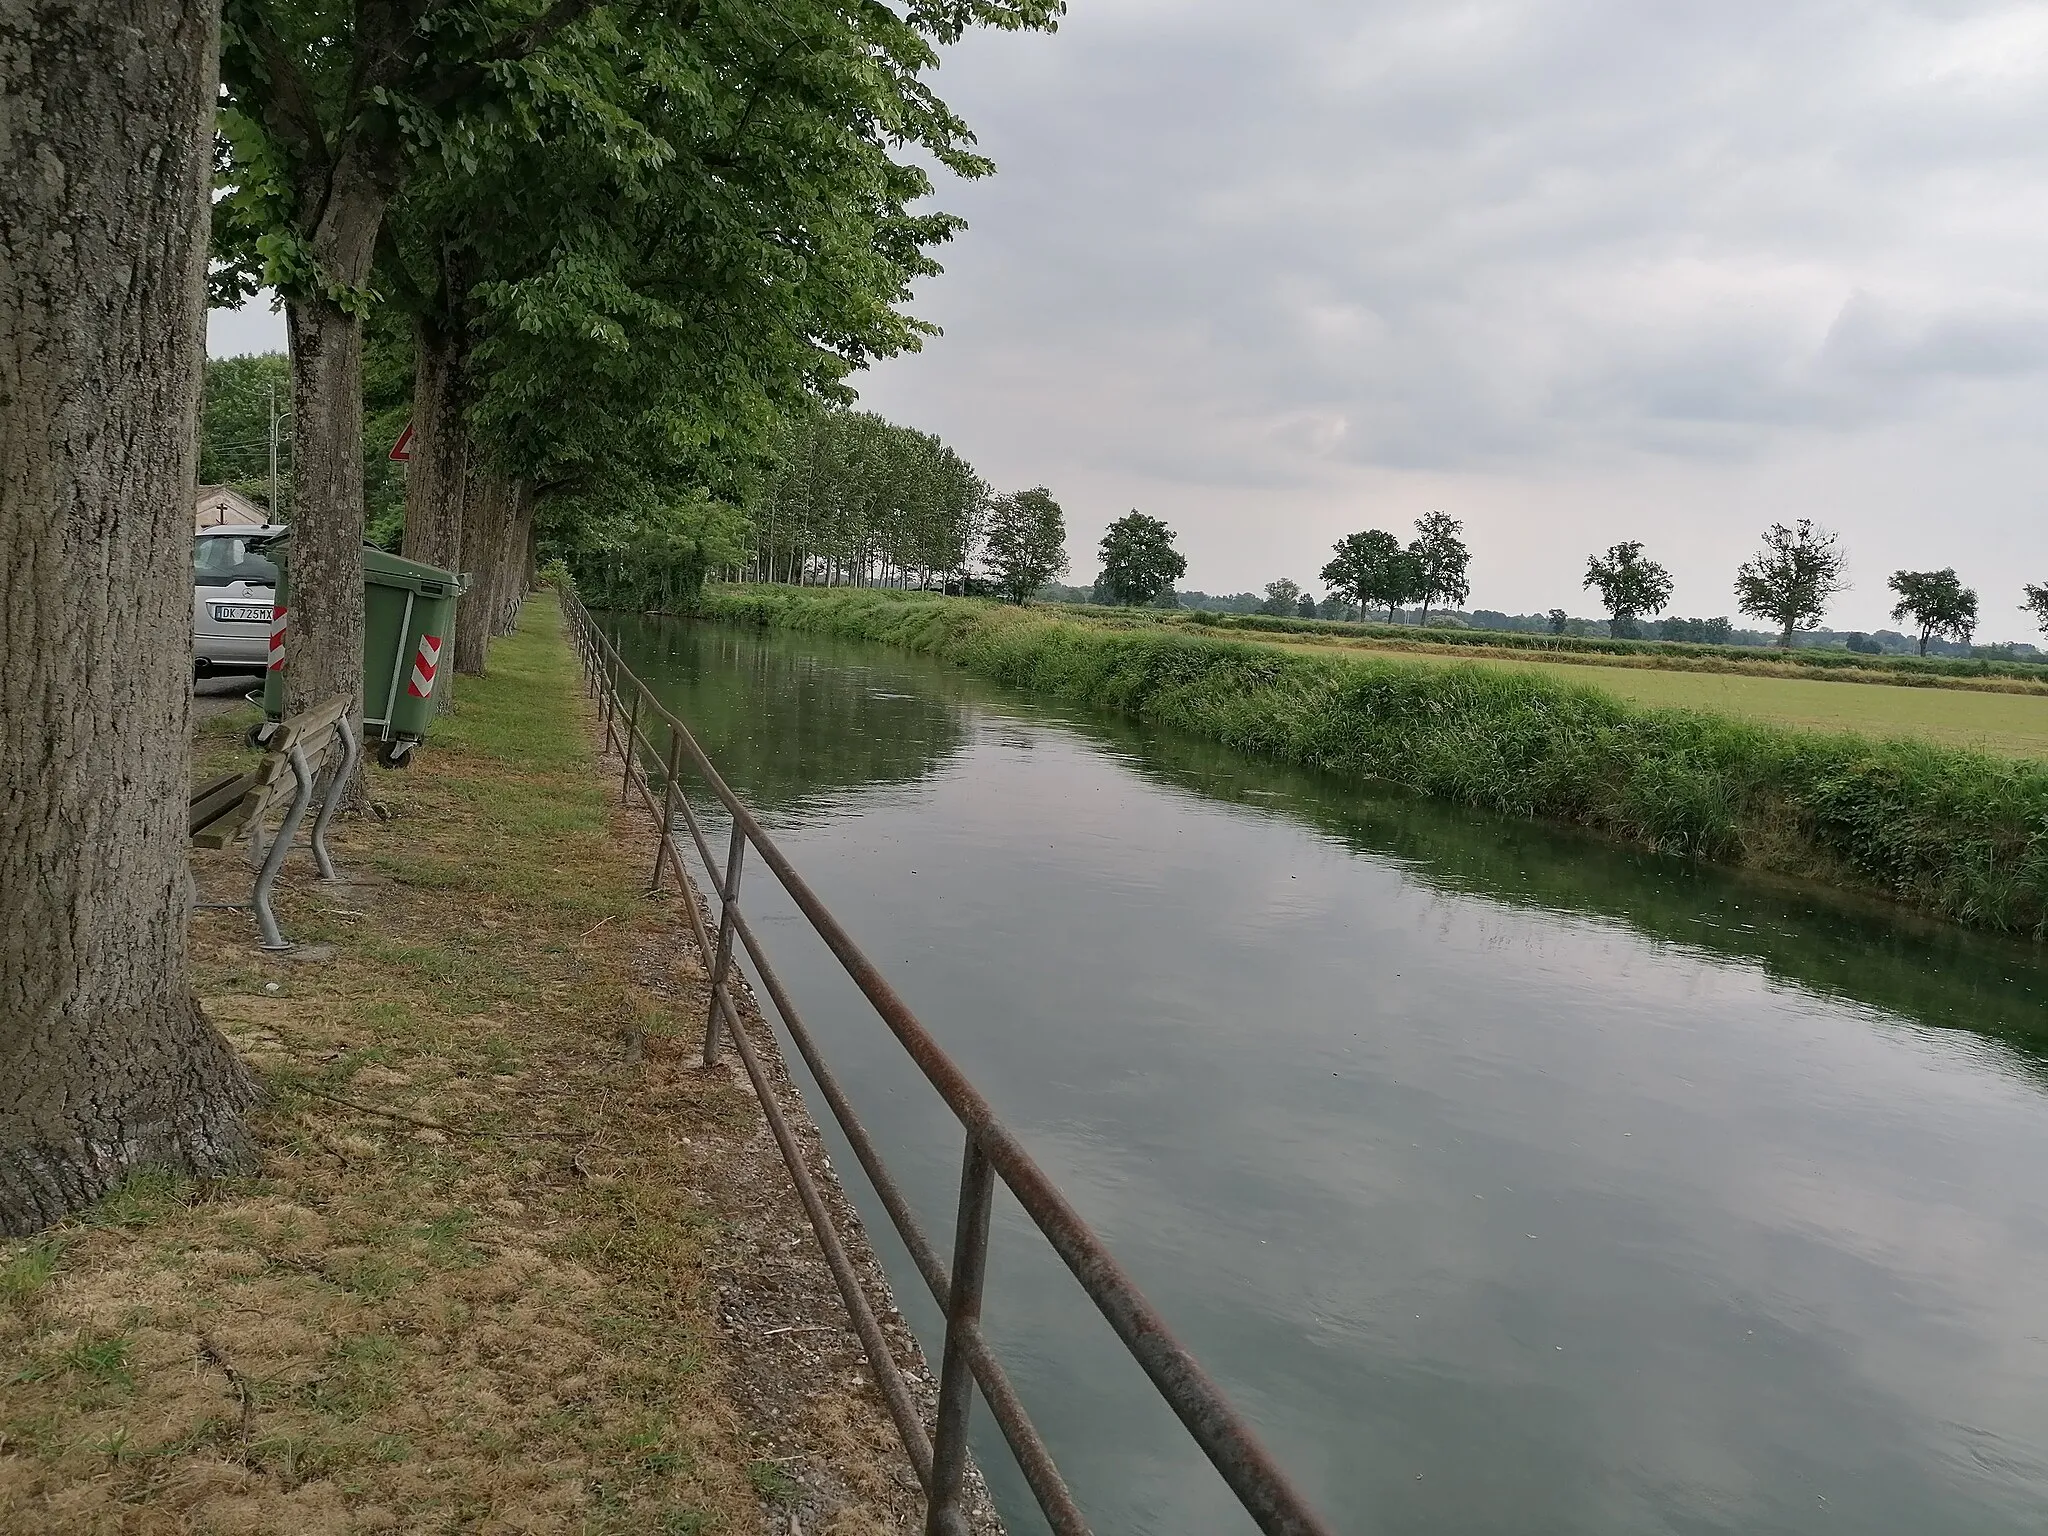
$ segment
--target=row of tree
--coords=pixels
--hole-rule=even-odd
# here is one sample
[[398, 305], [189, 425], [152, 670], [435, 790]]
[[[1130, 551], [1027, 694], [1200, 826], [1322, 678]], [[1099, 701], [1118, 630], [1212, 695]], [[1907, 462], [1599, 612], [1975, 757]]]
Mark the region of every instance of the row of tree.
[[[380, 335], [409, 360], [414, 440], [401, 535], [406, 553], [476, 574], [465, 616], [494, 616], [541, 539], [585, 566], [739, 559], [733, 515], [789, 417], [845, 396], [847, 373], [928, 333], [902, 306], [958, 222], [926, 207], [929, 162], [972, 178], [992, 169], [929, 81], [940, 48], [973, 27], [1050, 28], [1061, 0], [916, 0], [900, 7], [819, 0], [468, 0], [225, 0], [120, 0], [119, 5], [12, 7], [0, 73], [9, 126], [0, 182], [0, 575], [8, 653], [0, 674], [0, 986], [12, 1011], [0, 1036], [0, 1232], [30, 1232], [75, 1210], [142, 1165], [212, 1176], [248, 1167], [249, 1078], [193, 1002], [185, 953], [189, 556], [207, 270], [217, 304], [275, 291], [290, 334], [292, 600], [285, 707], [361, 691], [366, 364]], [[458, 664], [482, 656], [458, 634]]]
[[[1390, 623], [1402, 607], [1419, 606], [1419, 621], [1427, 624], [1432, 605], [1459, 606], [1468, 596], [1469, 553], [1460, 522], [1437, 510], [1418, 519], [1409, 543], [1379, 528], [1350, 534], [1337, 541], [1320, 577], [1332, 593], [1364, 612], [1383, 608]], [[1738, 569], [1734, 591], [1740, 612], [1776, 625], [1779, 646], [1790, 647], [1798, 631], [1818, 624], [1832, 599], [1847, 589], [1847, 563], [1837, 535], [1807, 520], [1767, 528], [1757, 553]], [[1665, 610], [1675, 586], [1667, 568], [1646, 556], [1641, 541], [1624, 541], [1588, 558], [1582, 586], [1598, 592], [1610, 616], [1608, 633], [1615, 638], [1640, 638], [1644, 620]], [[1968, 643], [1978, 621], [1978, 594], [1962, 585], [1953, 567], [1935, 571], [1897, 571], [1888, 580], [1896, 601], [1891, 617], [1916, 627], [1921, 655], [1935, 638]], [[1260, 611], [1329, 617], [1326, 608], [1288, 579], [1269, 584]], [[1661, 638], [1728, 642], [1733, 627], [1724, 619], [1670, 621], [1660, 627]], [[2028, 585], [2023, 608], [2048, 632], [2048, 586]], [[1561, 608], [1550, 613], [1552, 630], [1562, 633], [1569, 621]]]

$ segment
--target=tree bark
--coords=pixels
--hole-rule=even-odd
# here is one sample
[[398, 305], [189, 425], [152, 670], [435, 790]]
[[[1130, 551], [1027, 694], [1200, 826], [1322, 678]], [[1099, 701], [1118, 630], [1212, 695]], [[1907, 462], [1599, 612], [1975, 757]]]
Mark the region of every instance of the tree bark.
[[521, 478], [510, 483], [510, 509], [498, 575], [494, 627], [494, 634], [510, 634], [515, 627], [528, 584], [528, 553], [533, 533], [534, 504], [531, 483]]
[[467, 589], [457, 603], [454, 664], [459, 675], [485, 676], [489, 641], [493, 632], [495, 602], [509, 519], [511, 486], [505, 478], [478, 463], [472, 456], [464, 505], [463, 547], [468, 556]]
[[412, 423], [413, 438], [406, 479], [403, 553], [409, 558], [454, 571], [461, 570], [463, 497], [469, 438], [462, 416], [465, 400], [467, 340], [460, 325], [450, 326], [424, 315], [415, 324], [416, 370]]
[[[286, 713], [305, 709], [344, 691], [354, 697], [360, 723], [364, 610], [362, 551], [365, 531], [362, 419], [363, 336], [361, 319], [327, 296], [302, 294], [285, 305], [293, 375], [294, 502], [288, 572], [290, 588], [284, 684]], [[367, 283], [379, 228], [395, 182], [395, 169], [373, 148], [352, 142], [336, 163], [302, 185], [301, 199], [317, 215], [307, 237], [325, 283], [359, 291]]]
[[186, 950], [190, 564], [218, 7], [178, 0], [4, 0], [0, 7], [0, 648], [0, 1130], [0, 1234], [20, 1235], [45, 1228], [146, 1166], [211, 1177], [250, 1168], [255, 1156], [240, 1117], [257, 1092], [246, 1070], [207, 1021], [190, 992]]

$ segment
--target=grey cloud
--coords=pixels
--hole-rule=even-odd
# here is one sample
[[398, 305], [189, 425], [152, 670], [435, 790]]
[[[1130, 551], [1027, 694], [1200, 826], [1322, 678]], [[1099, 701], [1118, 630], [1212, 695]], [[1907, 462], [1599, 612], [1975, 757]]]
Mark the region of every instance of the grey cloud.
[[[2005, 57], [2012, 7], [1743, 3], [1714, 7], [1644, 7], [1615, 0], [1477, 4], [1084, 4], [1061, 37], [1036, 45], [986, 38], [961, 50], [943, 78], [1005, 164], [1004, 176], [949, 198], [975, 221], [972, 291], [931, 290], [942, 320], [985, 334], [993, 304], [1030, 325], [1012, 344], [1048, 357], [1173, 358], [1173, 380], [1150, 383], [1189, 428], [1147, 454], [1126, 415], [1076, 401], [1071, 427], [1110, 452], [1173, 460], [1206, 479], [1235, 457], [1233, 478], [1286, 483], [1306, 458], [1400, 467], [1490, 469], [1616, 450], [1745, 456], [1787, 431], [1840, 430], [1919, 408], [1914, 387], [2018, 376], [2037, 367], [2043, 225], [2024, 216], [2044, 185], [2042, 65]], [[2023, 294], [2007, 315], [1972, 294], [1992, 282]], [[1891, 289], [1911, 302], [1868, 299], [1875, 320], [1860, 319], [1854, 296]], [[1954, 235], [1974, 225], [1993, 239], [1959, 254]]]

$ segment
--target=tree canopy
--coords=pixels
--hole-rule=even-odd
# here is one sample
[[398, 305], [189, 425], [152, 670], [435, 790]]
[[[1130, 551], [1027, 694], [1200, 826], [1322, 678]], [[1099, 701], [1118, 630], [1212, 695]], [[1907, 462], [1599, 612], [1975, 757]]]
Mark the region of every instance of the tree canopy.
[[891, 423], [871, 413], [825, 408], [798, 412], [776, 436], [774, 466], [758, 480], [746, 503], [753, 525], [751, 570], [766, 580], [928, 585], [933, 577], [963, 577], [973, 557], [993, 493], [968, 462], [936, 437]]
[[1419, 600], [1422, 595], [1422, 574], [1418, 563], [1396, 536], [1383, 530], [1372, 529], [1346, 535], [1335, 543], [1332, 559], [1324, 565], [1319, 577], [1326, 586], [1350, 599], [1363, 610], [1385, 605], [1391, 623], [1399, 604]]
[[1609, 633], [1616, 638], [1637, 638], [1639, 617], [1659, 613], [1669, 602], [1673, 588], [1672, 578], [1662, 565], [1643, 556], [1643, 544], [1627, 540], [1611, 546], [1603, 556], [1589, 556], [1583, 586], [1598, 589], [1611, 616]]
[[1266, 585], [1259, 611], [1265, 614], [1292, 617], [1298, 613], [1303, 594], [1299, 585], [1290, 579], [1283, 577]]
[[2023, 585], [2025, 600], [2021, 605], [2021, 611], [2029, 613], [2044, 632], [2048, 632], [2048, 585], [2039, 585], [2028, 583]]
[[[957, 229], [957, 219], [919, 205], [932, 189], [922, 161], [971, 177], [992, 169], [927, 81], [941, 46], [971, 26], [1052, 27], [1059, 0], [919, 0], [904, 6], [843, 6], [828, 0], [658, 0], [628, 7], [587, 0], [486, 0], [457, 12], [415, 0], [320, 6], [309, 0], [230, 0], [224, 53], [218, 287], [232, 293], [268, 282], [284, 296], [293, 334], [299, 475], [293, 644], [339, 653], [360, 627], [360, 572], [348, 565], [362, 532], [359, 419], [345, 404], [360, 387], [363, 316], [395, 306], [461, 353], [459, 412], [484, 470], [532, 488], [541, 528], [561, 530], [570, 514], [642, 518], [651, 506], [737, 505], [768, 460], [778, 422], [813, 400], [844, 400], [843, 376], [871, 358], [914, 347], [928, 328], [903, 312], [911, 281], [937, 270], [927, 252]], [[578, 536], [632, 546], [627, 528]], [[464, 474], [441, 474], [443, 494], [459, 494]]]
[[1134, 510], [1110, 525], [1099, 546], [1103, 569], [1096, 585], [1098, 600], [1121, 606], [1144, 606], [1164, 596], [1186, 571], [1186, 560], [1174, 547], [1174, 534], [1165, 522]]
[[983, 552], [991, 581], [999, 593], [1018, 605], [1068, 567], [1063, 510], [1044, 487], [1039, 487], [995, 499], [988, 507]]
[[1930, 639], [1937, 637], [1967, 643], [1976, 626], [1978, 614], [1978, 594], [1962, 586], [1953, 567], [1935, 571], [1896, 571], [1887, 583], [1899, 599], [1891, 611], [1893, 621], [1910, 622], [1918, 627], [1918, 654], [1925, 656]]
[[1431, 511], [1416, 521], [1416, 536], [1408, 551], [1415, 575], [1415, 599], [1421, 603], [1423, 623], [1427, 624], [1429, 607], [1438, 601], [1447, 606], [1460, 606], [1469, 598], [1469, 551], [1460, 536], [1463, 524], [1442, 511]]
[[1740, 612], [1774, 622], [1781, 630], [1779, 646], [1789, 648], [1796, 630], [1818, 623], [1832, 597], [1846, 589], [1846, 559], [1836, 535], [1803, 518], [1792, 527], [1775, 523], [1765, 532], [1759, 553], [1740, 567], [1734, 588]]

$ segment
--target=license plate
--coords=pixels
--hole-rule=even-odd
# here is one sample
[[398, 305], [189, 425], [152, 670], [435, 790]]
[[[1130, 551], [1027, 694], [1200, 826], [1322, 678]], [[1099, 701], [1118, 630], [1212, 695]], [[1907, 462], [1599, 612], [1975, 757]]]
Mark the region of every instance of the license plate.
[[272, 606], [265, 604], [216, 604], [211, 607], [215, 620], [269, 623], [273, 616]]

